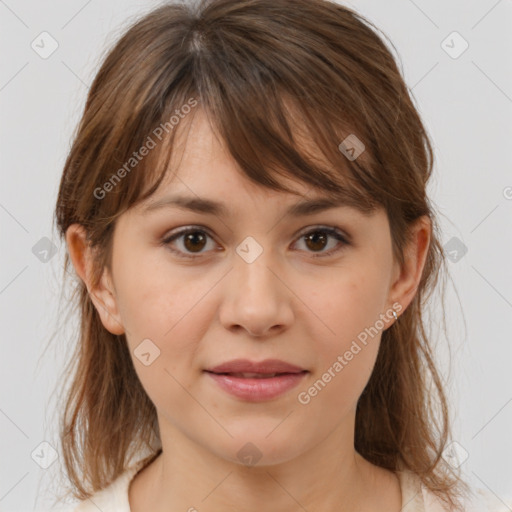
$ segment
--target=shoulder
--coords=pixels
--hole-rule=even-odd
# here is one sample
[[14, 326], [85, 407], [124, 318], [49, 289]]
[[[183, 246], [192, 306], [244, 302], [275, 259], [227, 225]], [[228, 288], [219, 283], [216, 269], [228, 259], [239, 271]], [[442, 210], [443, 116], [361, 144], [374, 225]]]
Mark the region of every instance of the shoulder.
[[[407, 470], [397, 472], [400, 482], [402, 490], [402, 512], [450, 512], [449, 507], [438, 497], [423, 485], [418, 475]], [[463, 512], [509, 512], [512, 508], [512, 497], [501, 499], [488, 491], [479, 488], [471, 490], [471, 494], [461, 499]]]
[[512, 509], [512, 494], [505, 496], [498, 496], [491, 492], [480, 488], [476, 488], [472, 490], [472, 496], [464, 502], [466, 506], [465, 511], [468, 512], [479, 512], [483, 511], [492, 512], [510, 512]]
[[130, 512], [128, 496], [128, 491], [130, 482], [142, 466], [142, 461], [140, 461], [129, 467], [108, 486], [95, 493], [89, 498], [78, 503], [68, 512], [98, 512], [99, 509], [103, 512]]
[[397, 475], [400, 481], [402, 496], [402, 507], [401, 512], [449, 512], [448, 508], [440, 499], [428, 490], [422, 483], [418, 475], [412, 471], [403, 469], [405, 470], [397, 471]]

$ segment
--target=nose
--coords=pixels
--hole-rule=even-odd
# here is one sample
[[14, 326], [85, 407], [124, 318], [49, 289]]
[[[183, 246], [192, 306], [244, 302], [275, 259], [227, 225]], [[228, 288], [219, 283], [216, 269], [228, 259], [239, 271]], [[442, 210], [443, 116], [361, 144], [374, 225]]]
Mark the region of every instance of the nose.
[[252, 336], [259, 337], [265, 337], [276, 334], [286, 329], [292, 324], [294, 317], [291, 300], [294, 295], [286, 285], [286, 280], [278, 265], [272, 262], [268, 251], [264, 251], [255, 261], [249, 263], [239, 256], [235, 255], [233, 268], [226, 277], [223, 300], [220, 307], [219, 316], [222, 326], [231, 331], [244, 330]]

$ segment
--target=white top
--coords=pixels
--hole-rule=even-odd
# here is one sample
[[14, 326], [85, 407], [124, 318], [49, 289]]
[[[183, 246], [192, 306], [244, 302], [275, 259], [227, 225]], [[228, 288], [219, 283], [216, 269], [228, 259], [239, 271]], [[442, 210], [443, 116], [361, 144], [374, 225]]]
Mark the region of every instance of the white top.
[[[72, 512], [111, 512], [130, 512], [128, 493], [129, 484], [138, 471], [143, 468], [142, 459], [129, 468], [107, 487], [95, 493], [91, 498], [82, 501], [74, 508]], [[450, 512], [447, 508], [442, 506], [442, 502], [423, 486], [418, 476], [407, 470], [395, 472], [399, 478], [402, 494], [402, 507], [401, 512]], [[474, 492], [476, 498], [470, 503], [466, 503], [464, 508], [465, 512], [510, 512], [511, 502], [503, 503], [490, 493], [477, 488]]]

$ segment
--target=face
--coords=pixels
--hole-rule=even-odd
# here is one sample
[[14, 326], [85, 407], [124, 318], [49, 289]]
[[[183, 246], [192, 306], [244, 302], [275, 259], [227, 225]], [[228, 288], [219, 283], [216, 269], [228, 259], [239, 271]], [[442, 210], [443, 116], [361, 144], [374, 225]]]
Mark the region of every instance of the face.
[[[306, 192], [307, 186], [293, 183], [298, 195], [266, 190], [245, 178], [213, 133], [199, 110], [183, 143], [180, 166], [148, 201], [127, 211], [119, 219], [114, 232], [112, 263], [113, 305], [111, 313], [125, 333], [138, 377], [158, 412], [161, 433], [174, 431], [226, 460], [241, 462], [240, 449], [250, 441], [268, 465], [290, 460], [319, 444], [333, 433], [352, 428], [356, 404], [373, 370], [382, 331], [393, 324], [391, 290], [396, 275], [387, 216], [382, 209], [369, 216], [343, 205], [312, 214], [294, 216], [285, 212], [297, 203], [322, 197], [321, 192]], [[303, 372], [276, 377], [264, 383], [245, 377], [217, 377], [206, 371], [236, 358], [257, 362], [273, 358], [294, 365]], [[226, 212], [199, 212], [165, 202], [172, 196], [221, 202]]]

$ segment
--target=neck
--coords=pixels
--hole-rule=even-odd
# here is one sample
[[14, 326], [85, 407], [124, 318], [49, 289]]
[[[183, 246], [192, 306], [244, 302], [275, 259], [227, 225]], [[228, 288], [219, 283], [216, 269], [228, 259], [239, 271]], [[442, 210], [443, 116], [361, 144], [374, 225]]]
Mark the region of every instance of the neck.
[[315, 510], [344, 512], [379, 508], [378, 493], [386, 487], [397, 486], [397, 478], [390, 473], [369, 463], [353, 449], [353, 436], [348, 435], [351, 425], [341, 425], [319, 444], [304, 452], [297, 445], [298, 456], [272, 464], [250, 466], [229, 460], [194, 442], [171, 425], [160, 421], [160, 427], [163, 451], [158, 458], [138, 475], [130, 487], [129, 498], [132, 512], [151, 509], [156, 512], [171, 510], [221, 512], [239, 511], [256, 512], [267, 509], [277, 512], [288, 512], [292, 510]]

